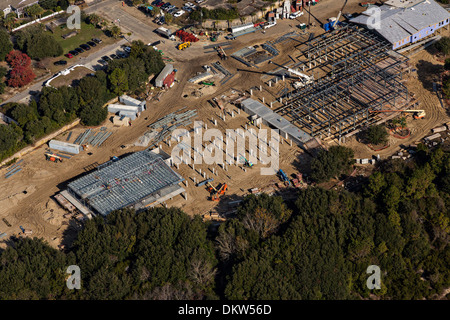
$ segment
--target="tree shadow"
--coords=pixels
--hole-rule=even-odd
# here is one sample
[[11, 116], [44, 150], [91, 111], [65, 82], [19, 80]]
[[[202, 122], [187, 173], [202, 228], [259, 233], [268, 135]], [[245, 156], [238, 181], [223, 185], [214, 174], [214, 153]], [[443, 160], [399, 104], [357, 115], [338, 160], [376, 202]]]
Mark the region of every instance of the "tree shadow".
[[71, 218], [68, 222], [68, 227], [64, 231], [62, 235], [61, 242], [60, 244], [63, 251], [67, 251], [72, 247], [73, 243], [76, 239], [78, 234], [82, 229], [83, 227], [82, 223], [78, 221], [74, 218]]
[[310, 154], [302, 152], [297, 153], [296, 158], [293, 162], [293, 166], [300, 172], [305, 176], [306, 176], [310, 175], [311, 171], [310, 166], [311, 168], [311, 161], [317, 154], [319, 150], [316, 148], [307, 151], [311, 152]]
[[421, 82], [424, 88], [430, 91], [433, 91], [433, 82], [438, 82], [439, 80], [439, 75], [443, 70], [443, 66], [429, 62], [424, 60], [420, 60], [417, 65], [417, 73], [419, 81]]
[[227, 218], [234, 217], [237, 209], [239, 205], [243, 200], [245, 197], [245, 195], [229, 194], [225, 194], [220, 197], [220, 198], [215, 209], [219, 215], [225, 218]]

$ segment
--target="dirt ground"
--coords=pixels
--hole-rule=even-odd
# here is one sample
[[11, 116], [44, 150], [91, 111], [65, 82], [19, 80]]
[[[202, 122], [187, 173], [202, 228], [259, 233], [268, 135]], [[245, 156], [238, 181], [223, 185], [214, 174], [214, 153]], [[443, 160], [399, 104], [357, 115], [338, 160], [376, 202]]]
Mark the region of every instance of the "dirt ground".
[[[415, 120], [410, 116], [407, 117], [407, 125], [412, 134], [406, 139], [399, 139], [389, 135], [389, 147], [380, 151], [376, 152], [370, 149], [367, 145], [358, 142], [355, 135], [346, 141], [345, 145], [352, 148], [355, 152], [355, 158], [370, 158], [379, 154], [382, 159], [387, 158], [404, 146], [418, 143], [425, 136], [432, 134], [431, 129], [450, 121], [449, 110], [444, 106], [443, 109], [436, 94], [432, 89], [432, 81], [438, 81], [437, 74], [444, 64], [439, 61], [425, 49], [408, 58], [412, 69], [418, 70], [405, 75], [404, 79], [408, 79], [404, 83], [407, 87], [410, 94], [413, 93], [415, 98], [419, 101], [418, 109], [423, 109], [426, 113], [425, 119]], [[446, 31], [447, 37], [450, 33]]]
[[[275, 100], [276, 93], [285, 85], [280, 81], [276, 86], [266, 87], [261, 79], [267, 71], [273, 70], [274, 66], [264, 62], [256, 68], [249, 68], [232, 58], [219, 62], [235, 76], [223, 86], [217, 81], [215, 87], [190, 84], [186, 81], [202, 70], [202, 66], [220, 60], [216, 52], [206, 53], [202, 46], [213, 44], [203, 39], [184, 51], [175, 50], [175, 42], [167, 41], [159, 47], [174, 60], [173, 64], [178, 71], [176, 84], [162, 95], [160, 101], [148, 100], [148, 108], [133, 122], [131, 127], [113, 127], [109, 118], [99, 127], [106, 126], [115, 133], [100, 147], [94, 147], [60, 163], [46, 162], [44, 155], [46, 145], [40, 147], [23, 157], [22, 165], [23, 170], [8, 179], [4, 178], [5, 169], [0, 169], [0, 232], [6, 232], [9, 236], [20, 233], [19, 225], [32, 232], [32, 236], [42, 237], [55, 247], [61, 243], [64, 233], [71, 234], [71, 224], [64, 210], [53, 200], [53, 196], [64, 189], [69, 181], [86, 172], [91, 164], [100, 164], [114, 157], [145, 149], [133, 145], [136, 140], [149, 130], [147, 126], [162, 117], [183, 107], [192, 110], [196, 108], [198, 115], [194, 120], [203, 121], [210, 128], [218, 128], [224, 133], [225, 129], [233, 129], [245, 127], [247, 115], [242, 111], [237, 115], [237, 109], [229, 104], [225, 106], [228, 111], [234, 110], [235, 118], [227, 114], [225, 122], [218, 115], [220, 109], [212, 107], [208, 100], [229, 94], [231, 90], [248, 92], [250, 88], [255, 87], [252, 98], [267, 103]], [[238, 200], [252, 188], [264, 188], [278, 190], [272, 186], [281, 181], [276, 175], [264, 176], [259, 173], [262, 165], [258, 163], [251, 169], [244, 170], [237, 166], [228, 166], [228, 172], [216, 165], [195, 165], [195, 172], [189, 165], [181, 164], [178, 169], [174, 167], [187, 181], [187, 201], [180, 195], [165, 203], [169, 206], [179, 206], [189, 214], [202, 214], [214, 209], [224, 213], [232, 212], [234, 208], [230, 201]], [[427, 72], [427, 66], [419, 61], [427, 61], [432, 64], [438, 64], [429, 53], [423, 51], [410, 58], [419, 71], [417, 76], [413, 73], [407, 82], [408, 88], [416, 94], [427, 113], [426, 120], [411, 120], [411, 138], [401, 141], [391, 141], [391, 146], [379, 154], [386, 156], [393, 153], [399, 145], [412, 143], [429, 133], [429, 129], [449, 120], [434, 93], [422, 85], [423, 78]], [[305, 16], [295, 20], [280, 20], [276, 26], [267, 30], [265, 34], [258, 32], [240, 37], [232, 42], [232, 50], [226, 51], [228, 55], [246, 46], [251, 46], [272, 40], [292, 31], [300, 31], [294, 26], [301, 22], [308, 22]], [[299, 172], [304, 172], [310, 157], [305, 155], [298, 146], [285, 142], [280, 145], [280, 155], [279, 166], [289, 177]], [[226, 194], [219, 203], [207, 200], [209, 194], [204, 187], [195, 187], [193, 180], [200, 181], [199, 169], [215, 179], [213, 185], [226, 182], [229, 188]], [[330, 16], [336, 16], [341, 4], [334, 1], [322, 1], [311, 10], [318, 20], [323, 21]], [[292, 40], [276, 45], [281, 54], [273, 60], [283, 64], [295, 50], [296, 41]], [[356, 158], [369, 157], [372, 151], [352, 138], [346, 144], [354, 149]], [[362, 11], [358, 1], [349, 1], [346, 12]], [[71, 142], [87, 128], [79, 126], [72, 130]], [[317, 35], [324, 31], [317, 25], [309, 30]], [[193, 98], [190, 94], [200, 87], [203, 95]], [[170, 154], [171, 147], [163, 143], [161, 148]], [[67, 132], [56, 139], [66, 141]], [[141, 14], [137, 9], [133, 9], [136, 17]], [[212, 123], [211, 118], [217, 119], [217, 127]], [[11, 226], [1, 221], [4, 217]], [[211, 173], [214, 166], [217, 175]], [[262, 85], [262, 91], [255, 89]], [[186, 129], [193, 129], [192, 123]], [[222, 37], [219, 42], [225, 41]]]
[[51, 85], [55, 87], [68, 86], [72, 86], [76, 85], [76, 82], [84, 77], [89, 74], [93, 74], [93, 71], [88, 69], [89, 68], [81, 67], [75, 67], [69, 74], [65, 75], [61, 75], [53, 80], [51, 81]]

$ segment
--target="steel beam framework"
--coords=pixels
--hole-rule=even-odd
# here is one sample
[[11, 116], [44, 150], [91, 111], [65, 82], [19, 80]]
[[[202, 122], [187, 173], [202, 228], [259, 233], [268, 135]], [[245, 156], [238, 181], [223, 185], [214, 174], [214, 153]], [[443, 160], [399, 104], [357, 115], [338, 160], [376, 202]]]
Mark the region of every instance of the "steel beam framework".
[[387, 106], [395, 108], [408, 102], [409, 98], [407, 88], [399, 81], [402, 77], [402, 68], [407, 58], [399, 54], [390, 52], [390, 45], [384, 40], [367, 30], [348, 25], [344, 28], [311, 40], [303, 51], [312, 69], [313, 64], [323, 70], [328, 69], [328, 75], [303, 88], [288, 93], [288, 99], [284, 99], [284, 105], [275, 111], [287, 117], [290, 121], [312, 136], [324, 136], [341, 138], [350, 132], [378, 121], [380, 117], [368, 110], [381, 110]]

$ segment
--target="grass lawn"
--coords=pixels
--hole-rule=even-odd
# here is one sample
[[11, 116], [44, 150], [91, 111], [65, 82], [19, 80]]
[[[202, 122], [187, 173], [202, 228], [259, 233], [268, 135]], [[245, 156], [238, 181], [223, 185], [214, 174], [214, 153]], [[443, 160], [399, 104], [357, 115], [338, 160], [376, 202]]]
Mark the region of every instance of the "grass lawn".
[[81, 30], [78, 30], [78, 35], [72, 37], [64, 40], [61, 36], [69, 33], [73, 30], [67, 28], [65, 24], [55, 28], [53, 35], [55, 37], [56, 41], [60, 43], [63, 49], [64, 54], [74, 49], [80, 45], [89, 41], [93, 38], [99, 38], [104, 34], [102, 30], [96, 28], [92, 25], [89, 25], [84, 22], [81, 22]]

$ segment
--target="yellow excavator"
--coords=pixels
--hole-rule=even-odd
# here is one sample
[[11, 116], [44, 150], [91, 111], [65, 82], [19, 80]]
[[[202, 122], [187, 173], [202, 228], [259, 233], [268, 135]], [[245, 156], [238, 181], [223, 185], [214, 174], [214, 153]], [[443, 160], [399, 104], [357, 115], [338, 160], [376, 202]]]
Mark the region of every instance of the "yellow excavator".
[[414, 113], [413, 116], [414, 119], [422, 119], [424, 118], [426, 114], [424, 110], [369, 110], [370, 113], [375, 113], [394, 112], [399, 112], [410, 113]]

